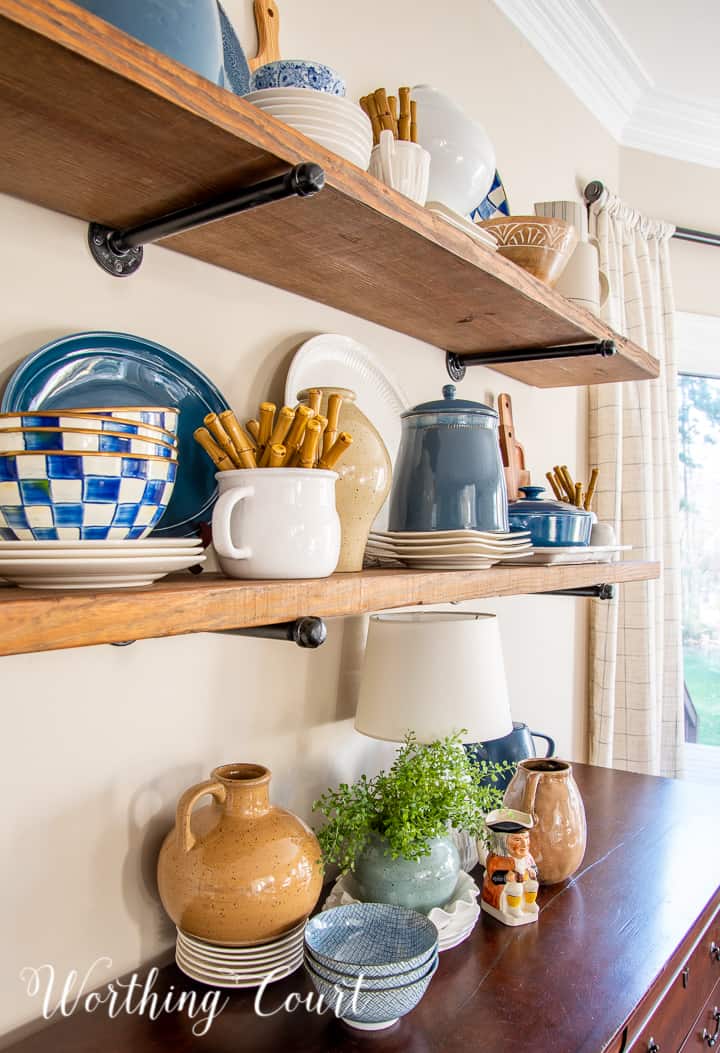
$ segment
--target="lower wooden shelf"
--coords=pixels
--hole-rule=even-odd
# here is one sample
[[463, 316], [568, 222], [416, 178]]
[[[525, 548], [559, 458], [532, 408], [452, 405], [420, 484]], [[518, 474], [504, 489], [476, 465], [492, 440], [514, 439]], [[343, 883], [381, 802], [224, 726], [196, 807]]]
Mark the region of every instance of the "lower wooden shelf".
[[49, 591], [0, 588], [0, 656], [278, 623], [304, 616], [342, 617], [388, 608], [535, 593], [593, 585], [647, 580], [659, 577], [659, 563], [626, 561], [621, 563], [553, 566], [499, 566], [483, 571], [451, 571], [371, 570], [335, 575], [325, 579], [261, 581], [235, 581], [211, 574], [170, 578], [146, 588], [88, 591]]

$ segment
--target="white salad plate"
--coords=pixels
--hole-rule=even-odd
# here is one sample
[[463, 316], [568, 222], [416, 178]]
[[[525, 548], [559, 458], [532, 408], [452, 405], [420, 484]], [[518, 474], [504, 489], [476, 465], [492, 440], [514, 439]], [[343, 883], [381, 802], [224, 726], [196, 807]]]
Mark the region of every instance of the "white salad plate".
[[458, 530], [409, 532], [373, 530], [370, 534], [372, 538], [404, 541], [412, 539], [417, 539], [425, 542], [429, 541], [454, 540], [466, 541], [477, 540], [495, 541], [500, 540], [506, 541], [527, 542], [530, 536], [530, 531], [502, 532], [477, 531], [470, 529], [462, 529]]
[[280, 968], [276, 968], [246, 976], [228, 972], [227, 974], [217, 975], [203, 966], [197, 966], [187, 960], [179, 949], [176, 949], [176, 962], [181, 971], [190, 978], [207, 984], [212, 987], [228, 989], [243, 989], [257, 987], [266, 982], [274, 983], [290, 975], [302, 966], [303, 960], [303, 953], [302, 949], [297, 957]]
[[502, 558], [520, 558], [533, 552], [532, 546], [526, 544], [520, 546], [512, 545], [504, 546], [497, 544], [488, 544], [479, 542], [455, 543], [448, 545], [406, 546], [398, 544], [394, 545], [385, 544], [369, 540], [366, 547], [371, 551], [411, 558], [433, 556], [462, 556], [466, 555], [495, 557]]
[[260, 962], [238, 962], [231, 960], [220, 960], [201, 955], [189, 949], [178, 940], [177, 951], [193, 968], [201, 968], [211, 973], [226, 974], [230, 972], [247, 977], [252, 977], [269, 972], [274, 969], [282, 969], [296, 960], [303, 950], [303, 942], [301, 938], [300, 943], [288, 949], [284, 954], [275, 958]]
[[291, 929], [274, 939], [246, 945], [229, 945], [208, 941], [177, 929], [177, 936], [179, 941], [203, 954], [226, 956], [234, 960], [254, 960], [268, 956], [274, 956], [289, 947], [293, 947], [303, 942], [306, 923], [306, 918]]
[[465, 218], [438, 201], [431, 201], [426, 203], [426, 208], [445, 223], [465, 234], [491, 251], [498, 251], [498, 242], [491, 234], [470, 220]]
[[524, 558], [521, 562], [529, 564], [577, 564], [590, 562], [607, 563], [616, 561], [620, 553], [631, 550], [632, 546], [628, 545], [612, 545], [610, 546], [578, 546], [556, 547], [537, 547], [533, 549], [533, 554]]
[[[285, 388], [285, 403], [294, 407], [299, 391], [316, 386], [346, 388], [355, 392], [357, 405], [379, 432], [387, 448], [393, 467], [396, 463], [401, 437], [401, 415], [409, 406], [409, 400], [394, 378], [380, 363], [369, 349], [357, 341], [341, 334], [322, 334], [307, 341], [298, 348], [288, 370]], [[388, 503], [386, 502], [375, 521], [376, 528], [383, 529], [388, 523]]]
[[192, 550], [203, 543], [200, 538], [184, 538], [180, 537], [162, 538], [151, 535], [141, 540], [110, 539], [104, 540], [50, 540], [46, 541], [34, 540], [0, 541], [0, 553], [7, 551], [45, 551], [49, 554], [56, 552], [70, 552], [77, 551], [85, 553], [103, 552], [107, 550], [120, 551], [133, 551], [137, 554], [144, 553], [145, 549], [177, 550], [181, 551]]
[[0, 576], [22, 588], [63, 589], [77, 589], [93, 587], [114, 588], [148, 585], [174, 571], [179, 571], [204, 562], [206, 557], [197, 550], [180, 555], [147, 556], [132, 554], [121, 556], [114, 554], [68, 558], [64, 555], [22, 558], [0, 555]]

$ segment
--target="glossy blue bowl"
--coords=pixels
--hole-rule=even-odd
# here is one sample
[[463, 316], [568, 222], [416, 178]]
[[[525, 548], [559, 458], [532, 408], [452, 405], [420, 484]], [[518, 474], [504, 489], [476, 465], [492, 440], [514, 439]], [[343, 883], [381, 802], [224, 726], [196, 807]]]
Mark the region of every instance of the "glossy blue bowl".
[[[358, 979], [350, 986], [326, 979], [318, 973], [306, 958], [305, 967], [318, 994], [322, 995], [324, 1004], [340, 1018], [351, 1026], [364, 1030], [380, 1030], [393, 1024], [401, 1017], [412, 1011], [422, 999], [438, 966], [437, 953], [423, 975], [412, 982], [378, 989], [370, 989], [364, 977]], [[388, 976], [388, 982], [392, 984], [393, 978]]]
[[135, 540], [143, 538], [158, 524], [171, 497], [177, 472], [177, 462], [168, 458], [104, 453], [74, 454], [63, 450], [50, 453], [34, 453], [0, 454], [0, 539], [6, 540]]
[[310, 920], [305, 931], [305, 946], [319, 963], [329, 970], [337, 969], [355, 976], [362, 974], [369, 978], [392, 976], [398, 972], [414, 969], [432, 957], [438, 945], [438, 930], [424, 914], [399, 906], [375, 903], [356, 903], [324, 911]]
[[563, 502], [543, 499], [544, 487], [528, 486], [520, 489], [526, 494], [525, 498], [509, 504], [508, 515], [510, 532], [529, 531], [531, 543], [535, 547], [558, 547], [585, 546], [589, 544], [593, 521], [592, 513]]
[[255, 70], [251, 77], [251, 90], [259, 90], [271, 88], [303, 88], [343, 97], [347, 94], [345, 81], [331, 68], [321, 63], [302, 60], [278, 60], [264, 65]]

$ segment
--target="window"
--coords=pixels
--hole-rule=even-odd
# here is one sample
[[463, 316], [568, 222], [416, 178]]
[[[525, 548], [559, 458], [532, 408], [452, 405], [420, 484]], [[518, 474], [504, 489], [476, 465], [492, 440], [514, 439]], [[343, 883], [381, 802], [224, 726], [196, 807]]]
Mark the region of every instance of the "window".
[[679, 384], [680, 504], [683, 639], [685, 689], [686, 770], [689, 778], [720, 781], [720, 317], [678, 314], [676, 321], [680, 371]]

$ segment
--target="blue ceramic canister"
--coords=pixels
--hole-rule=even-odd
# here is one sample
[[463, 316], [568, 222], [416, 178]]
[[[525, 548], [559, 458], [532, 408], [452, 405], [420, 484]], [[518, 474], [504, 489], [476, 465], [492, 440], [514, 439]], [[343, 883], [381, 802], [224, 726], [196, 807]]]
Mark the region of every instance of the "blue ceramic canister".
[[525, 498], [510, 503], [509, 510], [510, 531], [530, 531], [531, 543], [536, 547], [588, 546], [594, 518], [592, 513], [565, 502], [543, 499], [544, 487], [527, 486], [518, 488], [525, 494]]
[[484, 531], [508, 531], [507, 495], [498, 439], [498, 413], [490, 407], [480, 403], [456, 398], [454, 384], [443, 387], [443, 399], [421, 404], [402, 414], [402, 436], [390, 499], [389, 529], [393, 531], [437, 531], [468, 529]]

